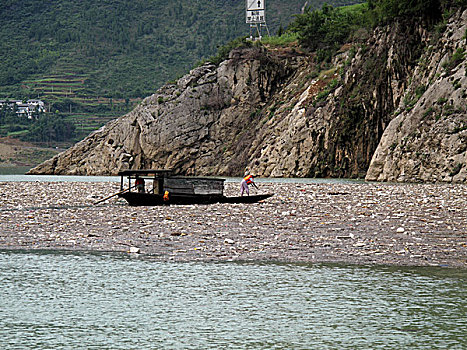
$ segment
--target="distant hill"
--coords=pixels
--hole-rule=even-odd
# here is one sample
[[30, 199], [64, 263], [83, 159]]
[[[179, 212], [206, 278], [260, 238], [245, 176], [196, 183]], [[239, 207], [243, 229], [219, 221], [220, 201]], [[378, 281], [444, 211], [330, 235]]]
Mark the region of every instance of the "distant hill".
[[[177, 77], [193, 66], [197, 61], [214, 54], [219, 46], [236, 37], [248, 34], [249, 29], [245, 22], [244, 1], [211, 1], [205, 0], [193, 1], [131, 0], [96, 1], [84, 0], [80, 1], [60, 0], [47, 1], [23, 0], [5, 0], [0, 5], [0, 94], [18, 98], [17, 94], [34, 93], [48, 97], [59, 94], [66, 96], [99, 97], [119, 99], [144, 97], [152, 93], [164, 83]], [[287, 25], [304, 4], [305, 0], [270, 0], [267, 9], [268, 26], [273, 33], [282, 25]], [[319, 7], [325, 1], [308, 1], [308, 6]], [[327, 1], [346, 4], [358, 1]]]
[[232, 50], [225, 60], [217, 65], [209, 62], [192, 70], [174, 83], [167, 84], [143, 101], [131, 112], [109, 123], [80, 142], [30, 171], [35, 174], [110, 175], [126, 169], [173, 169], [177, 174], [211, 176], [240, 176], [247, 171], [261, 177], [316, 177], [363, 178], [374, 181], [467, 183], [467, 13], [467, 0], [376, 0], [364, 4], [337, 8], [325, 6], [316, 11], [306, 11], [295, 20], [284, 35], [252, 44], [247, 40]]
[[[109, 120], [130, 110], [137, 101], [153, 93], [167, 81], [176, 79], [199, 61], [216, 53], [218, 47], [235, 38], [249, 33], [249, 28], [245, 21], [245, 2], [236, 0], [176, 0], [172, 1], [152, 0], [108, 0], [102, 1], [80, 0], [1, 0], [0, 6], [0, 99], [11, 98], [18, 99], [37, 98], [42, 99], [50, 110], [62, 113], [76, 125], [79, 139]], [[268, 0], [267, 5], [267, 21], [271, 33], [276, 33], [280, 27], [286, 27], [305, 4], [305, 0]], [[335, 5], [342, 5], [360, 2], [349, 0], [331, 0], [326, 2]], [[309, 0], [306, 4], [312, 8], [321, 7], [325, 0]]]

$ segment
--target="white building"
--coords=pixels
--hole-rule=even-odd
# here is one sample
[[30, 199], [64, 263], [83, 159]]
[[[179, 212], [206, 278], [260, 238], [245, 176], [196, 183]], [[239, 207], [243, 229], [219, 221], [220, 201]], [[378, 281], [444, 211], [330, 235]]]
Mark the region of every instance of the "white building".
[[44, 102], [40, 100], [30, 99], [25, 102], [18, 100], [0, 100], [0, 107], [7, 106], [12, 109], [16, 110], [16, 114], [20, 116], [25, 116], [31, 120], [35, 111], [40, 112], [45, 112], [45, 106]]

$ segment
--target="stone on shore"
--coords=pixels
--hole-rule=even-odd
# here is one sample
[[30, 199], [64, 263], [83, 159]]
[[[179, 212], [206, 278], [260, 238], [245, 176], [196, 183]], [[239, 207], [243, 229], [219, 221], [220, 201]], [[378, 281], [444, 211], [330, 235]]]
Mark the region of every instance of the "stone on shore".
[[[256, 204], [223, 204], [146, 207], [131, 207], [123, 200], [115, 197], [99, 205], [91, 204], [118, 191], [119, 183], [47, 182], [0, 182], [0, 249], [53, 249], [62, 250], [132, 252], [161, 261], [273, 261], [315, 263], [322, 262], [335, 262], [367, 264], [467, 267], [467, 185], [428, 184], [320, 183], [279, 183], [259, 182], [261, 193], [276, 193], [273, 197]], [[238, 184], [226, 183], [225, 193], [230, 196], [238, 194]]]

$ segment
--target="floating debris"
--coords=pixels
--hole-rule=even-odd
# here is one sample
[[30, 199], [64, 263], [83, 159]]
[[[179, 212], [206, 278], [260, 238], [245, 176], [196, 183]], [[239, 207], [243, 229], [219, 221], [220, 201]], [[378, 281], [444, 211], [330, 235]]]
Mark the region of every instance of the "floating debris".
[[[154, 259], [164, 261], [182, 261], [275, 260], [291, 262], [335, 262], [387, 264], [396, 265], [450, 266], [467, 267], [467, 185], [437, 184], [412, 184], [266, 183], [260, 183], [261, 191], [275, 193], [274, 197], [257, 204], [225, 204], [130, 208], [122, 199], [114, 198], [99, 206], [90, 205], [94, 198], [102, 198], [118, 191], [119, 183], [41, 182], [0, 182], [2, 193], [0, 200], [0, 249], [58, 249], [129, 252], [136, 254], [143, 252]], [[226, 182], [225, 195], [230, 196], [238, 194], [238, 184]]]

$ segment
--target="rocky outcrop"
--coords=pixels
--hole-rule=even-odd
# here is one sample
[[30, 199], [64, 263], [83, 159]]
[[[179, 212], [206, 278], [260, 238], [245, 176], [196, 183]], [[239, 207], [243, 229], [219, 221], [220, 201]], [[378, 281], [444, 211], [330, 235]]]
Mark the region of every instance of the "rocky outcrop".
[[178, 173], [190, 175], [242, 175], [246, 169], [261, 176], [286, 177], [366, 177], [370, 180], [401, 181], [466, 181], [465, 148], [465, 98], [466, 84], [464, 56], [453, 53], [465, 46], [465, 13], [460, 12], [452, 18], [440, 40], [434, 40], [435, 32], [428, 31], [423, 23], [401, 22], [378, 28], [372, 33], [360, 33], [360, 41], [343, 47], [330, 68], [316, 67], [312, 54], [300, 53], [297, 48], [269, 49], [254, 47], [232, 51], [228, 60], [217, 66], [207, 64], [193, 70], [174, 84], [165, 86], [142, 102], [134, 111], [108, 124], [68, 150], [35, 168], [30, 173], [99, 175], [114, 174], [123, 169], [154, 168], [173, 168]]
[[269, 109], [273, 109], [279, 106], [273, 117], [266, 123], [266, 127], [260, 127], [257, 133], [260, 135], [253, 144], [249, 165], [253, 172], [268, 176], [329, 177], [364, 177], [369, 163], [384, 130], [390, 121], [393, 111], [400, 101], [414, 67], [418, 48], [426, 33], [417, 27], [398, 24], [394, 26], [380, 28], [363, 44], [355, 44], [344, 47], [344, 51], [333, 63], [333, 69], [323, 72], [316, 79], [309, 79], [310, 73], [315, 67], [302, 67], [291, 82], [284, 87], [271, 103]]
[[221, 63], [219, 67], [209, 64], [198, 67], [172, 85], [166, 85], [155, 94], [147, 98], [132, 112], [106, 125], [63, 153], [31, 170], [30, 173], [73, 174], [89, 175], [106, 174], [114, 174], [123, 169], [154, 168], [171, 168], [180, 173], [192, 175], [213, 174], [233, 175], [246, 164], [245, 156], [253, 136], [251, 126], [254, 121], [258, 107], [264, 105], [296, 68], [303, 57], [286, 53], [280, 57], [270, 54], [263, 49], [253, 48], [232, 52], [229, 60]]
[[366, 177], [367, 180], [410, 182], [467, 182], [467, 62], [466, 57], [467, 10], [454, 15], [449, 22], [443, 36], [427, 47], [413, 75], [413, 79], [407, 93], [398, 110], [398, 115], [388, 126], [374, 155]]

